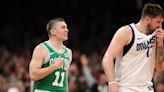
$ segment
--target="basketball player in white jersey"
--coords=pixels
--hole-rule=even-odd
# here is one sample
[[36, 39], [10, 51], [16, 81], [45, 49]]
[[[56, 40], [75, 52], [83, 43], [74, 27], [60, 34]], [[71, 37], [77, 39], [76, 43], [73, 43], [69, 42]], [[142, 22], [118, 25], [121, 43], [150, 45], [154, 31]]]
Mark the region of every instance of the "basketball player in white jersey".
[[[164, 32], [162, 28], [162, 22], [164, 21], [164, 17], [163, 10], [158, 4], [153, 4], [149, 3], [145, 5], [143, 9], [141, 18], [139, 22], [135, 24], [133, 22], [132, 24], [121, 27], [115, 34], [106, 52], [102, 61], [102, 64], [106, 75], [108, 80], [109, 92], [154, 92], [152, 80], [153, 74], [154, 74], [155, 64], [156, 48], [162, 48], [163, 46]], [[114, 64], [114, 60], [115, 58], [115, 62]]]

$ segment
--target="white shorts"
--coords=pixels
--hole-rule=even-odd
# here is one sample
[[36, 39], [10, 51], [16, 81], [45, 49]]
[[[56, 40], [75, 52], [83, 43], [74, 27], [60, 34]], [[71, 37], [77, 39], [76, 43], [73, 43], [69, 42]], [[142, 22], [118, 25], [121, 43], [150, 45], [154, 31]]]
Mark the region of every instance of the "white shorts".
[[154, 92], [154, 91], [153, 87], [119, 87], [119, 92]]
[[49, 91], [41, 90], [35, 89], [34, 92], [51, 92]]

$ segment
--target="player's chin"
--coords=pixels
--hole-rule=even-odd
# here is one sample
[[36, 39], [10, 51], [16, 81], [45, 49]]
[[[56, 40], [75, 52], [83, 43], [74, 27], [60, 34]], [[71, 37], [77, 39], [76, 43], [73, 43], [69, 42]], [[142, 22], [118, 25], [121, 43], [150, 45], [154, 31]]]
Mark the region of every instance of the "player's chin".
[[68, 40], [68, 37], [64, 37], [64, 41]]

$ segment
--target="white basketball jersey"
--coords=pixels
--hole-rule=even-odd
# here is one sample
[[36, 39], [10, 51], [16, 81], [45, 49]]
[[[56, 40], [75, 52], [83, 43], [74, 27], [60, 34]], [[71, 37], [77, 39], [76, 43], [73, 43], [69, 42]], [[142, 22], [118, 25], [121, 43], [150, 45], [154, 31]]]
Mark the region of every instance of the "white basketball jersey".
[[153, 85], [151, 81], [152, 81], [153, 74], [155, 66], [155, 60], [156, 44], [155, 31], [151, 34], [150, 35], [146, 35], [138, 31], [135, 26], [134, 23], [130, 24], [130, 25], [133, 30], [132, 30], [134, 34], [133, 36], [134, 38], [133, 43], [130, 48], [124, 56], [123, 54], [123, 50], [122, 53], [116, 58], [115, 67], [115, 72], [116, 80], [118, 81], [118, 85], [120, 86], [129, 87], [134, 87], [147, 86], [151, 86]]

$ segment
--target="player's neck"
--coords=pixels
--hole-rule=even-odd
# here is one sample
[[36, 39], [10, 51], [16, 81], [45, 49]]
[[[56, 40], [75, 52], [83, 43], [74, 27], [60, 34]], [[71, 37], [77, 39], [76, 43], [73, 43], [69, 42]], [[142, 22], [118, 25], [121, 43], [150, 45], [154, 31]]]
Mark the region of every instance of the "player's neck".
[[136, 27], [138, 30], [139, 31], [142, 33], [147, 35], [148, 34], [149, 34], [147, 30], [146, 22], [145, 24], [143, 21], [139, 21], [136, 25]]
[[55, 50], [59, 51], [59, 52], [63, 50], [63, 46], [62, 48], [63, 44], [63, 41], [60, 41], [54, 38], [55, 39], [49, 39], [48, 41]]

